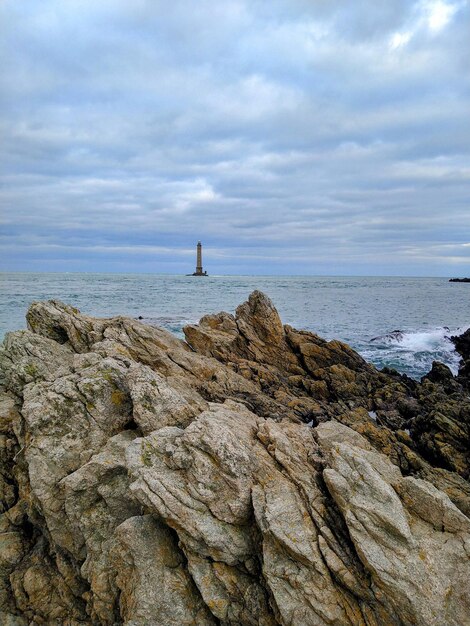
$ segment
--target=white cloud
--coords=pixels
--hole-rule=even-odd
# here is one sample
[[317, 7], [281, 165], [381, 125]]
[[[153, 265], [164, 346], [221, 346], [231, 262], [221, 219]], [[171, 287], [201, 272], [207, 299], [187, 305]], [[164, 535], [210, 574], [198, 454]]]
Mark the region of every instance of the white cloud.
[[190, 187], [186, 191], [178, 192], [172, 201], [172, 206], [169, 212], [186, 212], [200, 204], [210, 203], [216, 201], [220, 196], [215, 192], [213, 188], [206, 180], [199, 179], [188, 185]]
[[450, 24], [457, 12], [467, 4], [467, 0], [456, 3], [447, 2], [444, 0], [423, 0], [418, 2], [406, 29], [394, 32], [390, 38], [389, 43], [391, 50], [397, 50], [406, 46], [410, 41], [421, 33], [428, 32], [432, 34], [436, 34], [442, 31]]
[[409, 32], [398, 32], [393, 34], [390, 40], [390, 47], [393, 49], [397, 49], [406, 46], [409, 42], [413, 34], [414, 33], [407, 31]]
[[459, 7], [457, 4], [448, 3], [441, 0], [434, 0], [425, 3], [425, 11], [428, 28], [433, 32], [438, 32], [445, 28], [451, 20]]

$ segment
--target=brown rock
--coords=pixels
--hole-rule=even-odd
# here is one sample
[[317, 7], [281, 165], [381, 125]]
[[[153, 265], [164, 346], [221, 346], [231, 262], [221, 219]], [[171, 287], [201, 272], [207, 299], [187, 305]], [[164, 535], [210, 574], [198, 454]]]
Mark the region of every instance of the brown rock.
[[470, 612], [470, 568], [469, 401], [464, 382], [437, 363], [420, 384], [392, 371], [378, 372], [345, 344], [283, 326], [273, 305], [265, 295], [255, 291], [233, 316], [226, 313], [204, 317], [199, 324], [185, 328], [187, 343], [162, 330], [125, 318], [97, 320], [59, 302], [33, 303], [28, 314], [29, 330], [9, 334], [0, 350], [2, 393], [0, 397], [0, 622], [14, 626], [29, 624], [94, 625], [195, 624], [231, 626], [323, 626], [327, 624], [363, 626], [462, 626]]

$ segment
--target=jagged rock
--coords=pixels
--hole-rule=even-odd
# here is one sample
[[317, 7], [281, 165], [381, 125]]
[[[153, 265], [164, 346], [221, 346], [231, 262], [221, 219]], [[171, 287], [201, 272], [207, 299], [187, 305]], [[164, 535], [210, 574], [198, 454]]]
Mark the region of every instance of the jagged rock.
[[89, 318], [81, 314], [79, 310], [56, 300], [52, 300], [45, 302], [33, 302], [28, 311], [26, 317], [29, 330], [36, 334], [50, 339], [60, 344], [70, 344], [76, 352], [87, 352], [91, 346], [101, 338], [105, 321]]
[[461, 383], [468, 388], [470, 385], [470, 327], [461, 336], [452, 336], [451, 340], [454, 344], [457, 351], [461, 356], [461, 364], [459, 370], [459, 374], [458, 378]]
[[129, 626], [157, 623], [162, 626], [212, 626], [216, 624], [209, 610], [203, 601], [185, 565], [185, 559], [178, 546], [177, 541], [167, 526], [159, 522], [150, 515], [129, 518], [117, 527], [110, 552], [113, 563], [117, 586], [120, 591], [119, 606], [122, 623]]
[[20, 331], [16, 333], [8, 333], [5, 338], [3, 348], [0, 352], [1, 385], [21, 397], [24, 386], [30, 383], [41, 381], [52, 381], [59, 377], [72, 371], [73, 352], [68, 346], [64, 346], [54, 341], [34, 334], [29, 331]]
[[129, 496], [129, 481], [125, 463], [125, 452], [127, 447], [137, 436], [135, 432], [126, 430], [110, 438], [102, 449], [85, 464], [61, 480], [59, 486], [64, 498], [64, 512], [70, 528], [70, 532], [75, 538], [75, 555], [78, 561], [84, 559], [81, 569], [82, 576], [89, 582], [90, 590], [87, 594], [87, 612], [94, 622], [102, 624], [113, 624], [119, 621], [119, 611], [117, 605], [116, 571], [110, 561], [110, 548], [114, 541], [114, 532], [119, 524], [141, 512], [141, 506]]
[[328, 625], [391, 626], [460, 626], [468, 622], [470, 569], [469, 400], [464, 379], [437, 363], [420, 384], [392, 371], [377, 371], [345, 344], [282, 325], [277, 311], [265, 295], [256, 291], [234, 314], [209, 315], [185, 330], [187, 343], [164, 331], [127, 318], [93, 319], [58, 301], [32, 304], [27, 316], [29, 330], [8, 334], [0, 351], [0, 621], [6, 624], [125, 625], [320, 626]]
[[172, 381], [171, 385], [160, 375], [147, 366], [137, 365], [130, 366], [127, 376], [127, 382], [133, 407], [133, 418], [145, 435], [155, 430], [168, 425], [172, 425], [184, 428], [202, 411], [207, 407], [207, 403], [195, 394], [190, 394], [186, 388], [181, 388], [177, 381]]
[[434, 626], [465, 623], [470, 613], [470, 583], [468, 579], [470, 520], [458, 510], [444, 494], [425, 481], [402, 477], [396, 467], [384, 456], [355, 446], [355, 438], [346, 444], [343, 431], [337, 441], [329, 447], [329, 467], [323, 473], [328, 488], [343, 515], [360, 559], [371, 574], [373, 592], [386, 595], [401, 623]]
[[462, 393], [462, 388], [458, 381], [454, 377], [449, 367], [442, 363], [434, 361], [431, 370], [423, 377], [423, 381], [427, 380], [442, 386], [448, 396], [449, 395], [455, 393]]

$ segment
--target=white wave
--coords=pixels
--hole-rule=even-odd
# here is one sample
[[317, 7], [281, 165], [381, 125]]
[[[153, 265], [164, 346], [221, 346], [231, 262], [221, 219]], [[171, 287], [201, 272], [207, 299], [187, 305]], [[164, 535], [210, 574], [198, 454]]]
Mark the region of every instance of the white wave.
[[452, 329], [445, 327], [437, 327], [430, 329], [422, 329], [410, 331], [393, 331], [381, 337], [374, 338], [367, 347], [360, 351], [363, 357], [381, 366], [389, 365], [403, 371], [408, 371], [417, 378], [429, 370], [434, 360], [440, 361], [448, 365], [452, 372], [456, 375], [460, 362], [460, 355], [456, 352], [455, 347], [450, 337], [460, 335], [467, 330], [470, 326]]
[[435, 328], [437, 329], [409, 332], [405, 332], [399, 342], [399, 346], [404, 349], [416, 352], [432, 352], [438, 350], [454, 352], [454, 345], [450, 339], [451, 334], [448, 328]]
[[453, 331], [446, 327], [441, 327], [430, 329], [411, 331], [394, 331], [382, 337], [375, 338], [373, 341], [378, 345], [393, 345], [399, 348], [415, 352], [423, 352], [439, 350], [450, 351], [454, 351], [454, 345], [450, 338], [452, 336], [458, 336], [465, 332], [470, 326], [466, 326]]

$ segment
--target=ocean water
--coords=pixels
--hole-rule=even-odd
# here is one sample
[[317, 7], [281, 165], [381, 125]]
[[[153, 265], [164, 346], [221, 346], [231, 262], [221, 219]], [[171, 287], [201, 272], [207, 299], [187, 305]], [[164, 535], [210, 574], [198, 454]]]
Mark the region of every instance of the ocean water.
[[202, 278], [181, 276], [60, 273], [4, 273], [0, 275], [2, 297], [0, 305], [0, 339], [8, 331], [26, 328], [25, 315], [30, 302], [37, 300], [59, 299], [90, 315], [108, 317], [116, 315], [142, 316], [146, 322], [162, 326], [181, 336], [184, 324], [197, 322], [203, 315], [223, 310], [231, 312], [255, 289], [263, 291], [272, 299], [284, 322], [297, 328], [310, 330], [327, 339], [339, 339], [348, 343], [366, 359], [379, 367], [390, 366], [417, 379], [429, 370], [433, 360], [440, 360], [456, 371], [460, 362], [449, 336], [461, 333], [470, 326], [470, 284], [450, 283], [444, 278], [348, 277], [211, 276]]

